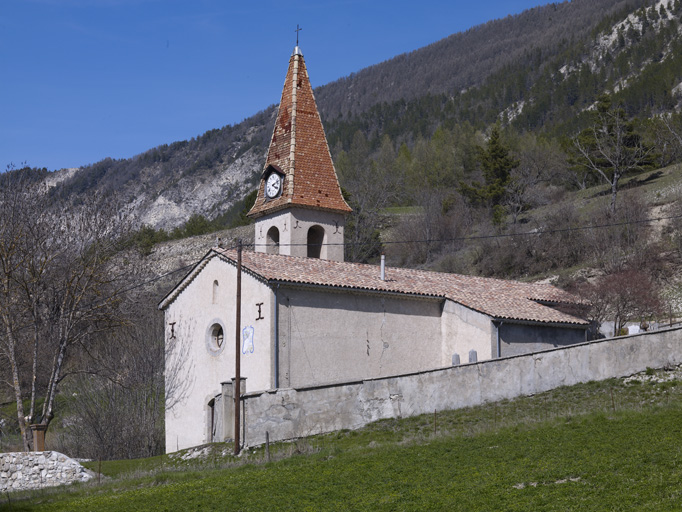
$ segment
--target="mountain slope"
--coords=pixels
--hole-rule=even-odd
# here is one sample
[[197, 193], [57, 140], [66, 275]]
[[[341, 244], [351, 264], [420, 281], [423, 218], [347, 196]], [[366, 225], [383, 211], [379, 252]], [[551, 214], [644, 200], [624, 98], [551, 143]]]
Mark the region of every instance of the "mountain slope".
[[62, 201], [67, 204], [95, 190], [114, 193], [138, 226], [143, 224], [166, 229], [176, 227], [184, 222], [194, 213], [214, 218], [223, 213], [249, 193], [256, 183], [274, 121], [275, 107], [270, 108], [237, 125], [213, 130], [189, 141], [180, 141], [158, 147], [129, 159], [115, 160], [109, 158], [71, 172], [64, 178], [50, 180], [50, 192], [56, 201]]
[[[326, 119], [331, 146], [348, 149], [356, 131], [360, 130], [376, 143], [383, 134], [388, 134], [395, 142], [410, 141], [420, 136], [429, 137], [439, 125], [451, 126], [466, 122], [480, 129], [499, 120], [521, 131], [542, 131], [554, 134], [572, 134], [585, 125], [584, 112], [592, 106], [599, 95], [605, 92], [615, 94], [615, 101], [624, 103], [628, 114], [646, 117], [661, 112], [670, 112], [678, 109], [682, 96], [682, 40], [680, 26], [682, 7], [679, 1], [662, 0], [645, 9], [632, 7], [594, 22], [591, 32], [581, 39], [563, 40], [553, 48], [526, 46], [524, 55], [503, 65], [499, 71], [490, 73], [478, 86], [461, 91], [426, 95], [407, 101], [403, 99], [377, 104], [356, 115]], [[552, 33], [559, 33], [559, 27], [552, 26]]]
[[[521, 14], [490, 22], [374, 66], [317, 89], [315, 94], [332, 148], [348, 148], [357, 129], [367, 134], [374, 148], [383, 134], [388, 134], [396, 144], [405, 141], [409, 144], [418, 136], [430, 137], [438, 125], [454, 126], [465, 121], [480, 129], [500, 119], [521, 130], [568, 133], [582, 126], [581, 115], [601, 92], [610, 91], [626, 101], [630, 115], [670, 110], [677, 106], [682, 79], [682, 44], [680, 40], [680, 0], [661, 0], [654, 9], [643, 10], [646, 0], [575, 0], [531, 9]], [[212, 130], [192, 140], [163, 145], [129, 159], [103, 161], [82, 168], [62, 180], [53, 180], [52, 194], [56, 201], [72, 202], [94, 190], [115, 191], [137, 223], [166, 228], [177, 226], [194, 213], [213, 218], [225, 213], [254, 186], [261, 169], [274, 121], [275, 107], [271, 107], [237, 125]]]
[[530, 65], [538, 59], [545, 62], [565, 48], [573, 41], [580, 41], [587, 37], [599, 23], [624, 9], [633, 10], [645, 4], [645, 0], [575, 0], [534, 8], [517, 15], [479, 25], [465, 32], [454, 34], [428, 46], [364, 69], [350, 76], [320, 87], [316, 94], [322, 115], [329, 119], [361, 113], [378, 103], [413, 99], [426, 95], [444, 94], [449, 95], [483, 84], [488, 77], [501, 71], [509, 65]]

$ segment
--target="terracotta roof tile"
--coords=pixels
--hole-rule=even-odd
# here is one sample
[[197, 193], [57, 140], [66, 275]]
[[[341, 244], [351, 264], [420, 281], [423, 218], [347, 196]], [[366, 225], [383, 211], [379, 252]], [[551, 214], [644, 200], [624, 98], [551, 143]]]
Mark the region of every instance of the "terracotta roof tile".
[[[551, 285], [529, 283], [391, 267], [386, 268], [386, 280], [381, 281], [379, 266], [371, 265], [250, 252], [244, 252], [242, 257], [245, 270], [266, 280], [283, 282], [415, 295], [446, 298], [495, 318], [548, 323], [562, 323], [588, 325], [585, 320], [560, 311], [541, 303], [578, 304], [579, 300], [574, 296]], [[215, 253], [236, 262], [236, 250], [215, 249]]]
[[256, 201], [247, 215], [257, 217], [292, 206], [333, 211], [347, 213], [352, 211], [343, 198], [328, 146], [303, 57], [299, 52], [295, 51], [291, 57], [284, 85], [278, 113], [263, 172], [271, 165], [278, 167], [286, 175], [282, 194], [274, 200], [267, 200], [265, 195], [264, 180], [260, 182]]

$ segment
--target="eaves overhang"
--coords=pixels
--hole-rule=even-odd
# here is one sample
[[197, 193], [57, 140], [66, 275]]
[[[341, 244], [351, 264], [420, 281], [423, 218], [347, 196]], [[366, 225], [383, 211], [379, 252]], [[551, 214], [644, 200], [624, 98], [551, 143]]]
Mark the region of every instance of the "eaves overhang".
[[493, 322], [508, 324], [536, 326], [540, 325], [548, 327], [565, 328], [580, 328], [585, 329], [589, 328], [589, 322], [578, 319], [574, 322], [568, 322], [544, 321], [540, 320], [524, 319], [509, 317], [498, 316], [496, 317], [491, 317]]
[[271, 287], [278, 286], [286, 286], [292, 288], [324, 290], [328, 292], [345, 293], [358, 293], [405, 298], [417, 299], [442, 302], [448, 298], [445, 295], [433, 294], [424, 294], [384, 289], [376, 287], [358, 287], [344, 286], [320, 283], [313, 283], [295, 280], [269, 279], [268, 283]]
[[[187, 288], [200, 272], [204, 269], [211, 259], [217, 257], [222, 261], [236, 267], [237, 262], [212, 248], [210, 249], [177, 285], [159, 302], [158, 309], [164, 310]], [[262, 282], [267, 284], [267, 280], [263, 276], [243, 265], [242, 270], [245, 274], [249, 275]]]

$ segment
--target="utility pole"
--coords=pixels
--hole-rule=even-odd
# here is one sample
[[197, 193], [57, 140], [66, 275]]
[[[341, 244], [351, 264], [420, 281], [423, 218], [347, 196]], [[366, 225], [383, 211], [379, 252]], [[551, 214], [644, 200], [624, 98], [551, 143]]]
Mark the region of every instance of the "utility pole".
[[237, 276], [236, 299], [236, 336], [235, 369], [234, 400], [235, 413], [234, 416], [235, 420], [234, 427], [234, 455], [238, 455], [240, 451], [240, 400], [241, 396], [240, 369], [241, 343], [241, 327], [240, 323], [241, 313], [241, 282], [242, 260], [242, 240], [239, 238], [237, 246]]

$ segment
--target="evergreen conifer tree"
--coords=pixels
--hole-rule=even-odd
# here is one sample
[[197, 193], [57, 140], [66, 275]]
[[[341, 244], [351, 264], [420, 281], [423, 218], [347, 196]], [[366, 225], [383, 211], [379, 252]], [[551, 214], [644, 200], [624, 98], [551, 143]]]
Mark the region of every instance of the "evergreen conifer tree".
[[460, 190], [471, 202], [480, 206], [488, 206], [493, 208], [493, 216], [496, 223], [501, 222], [504, 212], [502, 204], [510, 179], [510, 172], [519, 165], [519, 161], [512, 156], [509, 149], [502, 141], [499, 126], [495, 125], [492, 130], [485, 148], [478, 146], [478, 162], [483, 173], [484, 183], [476, 182], [469, 184], [460, 182]]

